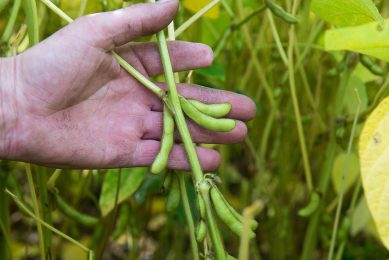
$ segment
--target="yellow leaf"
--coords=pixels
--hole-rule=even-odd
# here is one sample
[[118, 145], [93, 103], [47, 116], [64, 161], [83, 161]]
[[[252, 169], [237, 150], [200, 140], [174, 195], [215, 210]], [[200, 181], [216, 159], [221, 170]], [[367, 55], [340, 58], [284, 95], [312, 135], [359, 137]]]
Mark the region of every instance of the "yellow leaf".
[[389, 162], [389, 98], [386, 98], [371, 114], [366, 122], [360, 138], [359, 146], [359, 150], [361, 165], [362, 180], [367, 203], [373, 218], [376, 224], [379, 235], [385, 246], [389, 249]]
[[[194, 13], [198, 12], [199, 11], [211, 2], [213, 0], [183, 0], [183, 6], [187, 9]], [[207, 12], [204, 15], [204, 16], [212, 19], [216, 19], [219, 17], [220, 11], [220, 3], [216, 5]]]
[[325, 40], [325, 50], [330, 51], [349, 50], [369, 55], [385, 61], [389, 63], [389, 20], [385, 20], [385, 25], [383, 30], [379, 29], [378, 24], [374, 22], [358, 26], [335, 29], [326, 31]]

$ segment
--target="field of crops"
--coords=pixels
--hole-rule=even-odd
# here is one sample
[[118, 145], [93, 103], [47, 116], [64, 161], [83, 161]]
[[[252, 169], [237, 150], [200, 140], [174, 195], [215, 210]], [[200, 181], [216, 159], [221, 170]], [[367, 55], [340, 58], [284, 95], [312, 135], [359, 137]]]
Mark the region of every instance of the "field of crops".
[[[303, 259], [387, 259], [389, 255], [389, 166], [388, 101], [381, 103], [389, 93], [389, 76], [386, 63], [389, 59], [389, 22], [383, 18], [389, 17], [389, 1], [379, 0], [180, 0], [180, 8], [174, 21], [164, 33], [138, 38], [139, 42], [158, 42], [165, 74], [149, 78], [136, 77], [130, 65], [113, 52], [122, 67], [161, 99], [164, 104], [164, 137], [166, 141], [152, 168], [92, 169], [56, 169], [15, 161], [0, 160], [0, 259]], [[20, 55], [81, 16], [94, 13], [111, 11], [142, 2], [136, 0], [0, 0], [0, 57]], [[253, 98], [257, 109], [256, 117], [247, 123], [248, 135], [241, 144], [198, 144], [219, 151], [222, 158], [221, 166], [214, 172], [204, 173], [200, 167], [185, 124], [184, 115], [197, 124], [212, 131], [229, 131], [235, 127], [235, 121], [224, 118], [232, 108], [228, 103], [211, 106], [184, 98], [175, 93], [175, 80], [239, 93]], [[206, 68], [174, 74], [169, 69], [170, 59], [166, 46], [165, 33], [168, 40], [176, 39], [207, 44], [214, 50], [214, 63]], [[173, 139], [173, 126], [178, 129], [191, 165], [191, 172], [172, 171], [165, 169]], [[153, 90], [154, 82], [166, 82], [170, 91]]]

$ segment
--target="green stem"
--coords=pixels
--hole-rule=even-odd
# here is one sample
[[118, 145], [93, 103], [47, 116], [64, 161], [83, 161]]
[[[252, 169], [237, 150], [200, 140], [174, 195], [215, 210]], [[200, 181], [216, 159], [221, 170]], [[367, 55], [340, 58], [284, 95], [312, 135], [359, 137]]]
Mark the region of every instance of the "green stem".
[[18, 197], [6, 189], [5, 193], [8, 193], [22, 211], [25, 212], [32, 218], [37, 222], [42, 225], [59, 235], [65, 239], [79, 247], [86, 252], [92, 251], [80, 243], [76, 240], [70, 237], [43, 221], [40, 217], [36, 215], [27, 208]]
[[27, 22], [28, 27], [29, 43], [30, 47], [39, 43], [39, 24], [37, 8], [36, 1], [34, 0], [24, 0], [24, 4]]
[[3, 165], [0, 165], [0, 206], [1, 204], [0, 219], [0, 259], [12, 259], [11, 254], [12, 251], [10, 245], [10, 231], [9, 224], [10, 226], [9, 215], [9, 205], [8, 196], [4, 192], [7, 184], [7, 180], [9, 175], [8, 169], [4, 170], [2, 168]]
[[289, 33], [288, 63], [289, 83], [290, 88], [293, 105], [295, 115], [296, 119], [297, 128], [299, 139], [300, 147], [303, 159], [305, 177], [306, 179], [308, 190], [311, 191], [313, 190], [312, 176], [309, 161], [306, 144], [304, 132], [301, 119], [301, 115], [299, 105], [297, 94], [295, 79], [294, 70], [294, 49], [295, 31], [294, 26], [291, 26]]
[[168, 88], [169, 96], [173, 109], [175, 113], [175, 118], [176, 124], [182, 139], [194, 177], [196, 182], [200, 182], [203, 178], [203, 174], [200, 163], [198, 159], [196, 151], [183, 113], [181, 107], [175, 81], [169, 53], [164, 33], [161, 32], [157, 34], [158, 45], [160, 50], [162, 62], [164, 68], [165, 74], [165, 78]]
[[194, 260], [198, 260], [200, 259], [198, 246], [195, 235], [195, 227], [191, 210], [188, 196], [186, 188], [185, 179], [184, 173], [179, 173], [178, 175], [180, 190], [183, 205], [187, 222], [189, 230], [191, 245], [192, 252]]
[[208, 4], [203, 8], [191, 17], [175, 31], [175, 37], [177, 37], [184, 31], [194, 23], [200, 18], [213, 7], [221, 1], [219, 0], [214, 0]]
[[288, 59], [284, 49], [282, 45], [278, 31], [274, 21], [272, 12], [268, 9], [267, 11], [267, 15], [269, 20], [272, 32], [277, 48], [282, 60], [287, 67], [288, 65]]
[[14, 3], [11, 12], [10, 18], [9, 18], [3, 34], [1, 38], [1, 41], [4, 42], [8, 42], [11, 36], [14, 29], [17, 17], [21, 6], [21, 1], [23, 0], [14, 0]]
[[345, 181], [347, 177], [347, 173], [349, 168], [349, 160], [357, 126], [358, 120], [359, 115], [361, 106], [361, 102], [359, 98], [359, 94], [355, 88], [357, 97], [358, 97], [359, 103], [355, 114], [354, 121], [351, 133], [349, 140], [347, 151], [346, 161], [343, 169], [342, 176], [341, 188], [336, 212], [335, 218], [332, 235], [330, 247], [328, 258], [328, 260], [332, 260], [335, 248], [336, 239], [339, 223], [342, 206], [343, 202], [345, 185]]
[[214, 219], [211, 202], [209, 194], [210, 188], [211, 188], [209, 183], [205, 180], [203, 180], [199, 185], [198, 187], [202, 197], [203, 197], [205, 204], [206, 212], [205, 210], [206, 216], [207, 226], [211, 239], [214, 251], [217, 260], [222, 260], [226, 259], [226, 255], [221, 237], [216, 223]]
[[[40, 210], [36, 193], [35, 188], [31, 170], [31, 166], [29, 163], [26, 167], [26, 171], [27, 175], [28, 183], [32, 199], [34, 212], [38, 219], [41, 219], [40, 214]], [[44, 260], [46, 259], [45, 248], [45, 240], [42, 227], [42, 225], [39, 221], [35, 224], [37, 224], [37, 228], [39, 237], [39, 245], [41, 258]]]
[[[46, 184], [46, 173], [45, 168], [41, 167], [42, 166], [38, 166], [36, 167], [37, 171], [37, 185], [39, 192], [39, 197], [41, 206], [42, 214], [43, 219], [46, 223], [51, 224], [52, 218], [51, 213], [51, 209], [49, 201], [47, 185]], [[43, 230], [43, 234], [45, 239], [44, 244], [45, 242], [45, 247], [47, 251], [46, 255], [51, 256], [51, 235], [52, 237], [51, 231], [45, 228]]]

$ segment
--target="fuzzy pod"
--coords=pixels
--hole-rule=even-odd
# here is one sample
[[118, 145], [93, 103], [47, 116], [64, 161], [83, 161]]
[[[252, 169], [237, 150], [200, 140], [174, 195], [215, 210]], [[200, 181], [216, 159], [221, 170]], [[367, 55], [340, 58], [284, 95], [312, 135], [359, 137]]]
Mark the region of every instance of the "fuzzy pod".
[[234, 129], [236, 125], [236, 121], [231, 119], [217, 119], [207, 115], [201, 112], [193, 105], [187, 100], [186, 99], [181, 97], [180, 100], [182, 107], [182, 108], [187, 116], [200, 126], [206, 129], [219, 132], [228, 132]]
[[225, 116], [230, 112], [232, 108], [231, 104], [227, 103], [215, 104], [206, 104], [201, 102], [197, 100], [188, 100], [191, 104], [201, 112], [209, 116], [216, 118], [221, 118]]
[[298, 23], [298, 19], [289, 13], [280, 6], [276, 4], [272, 1], [270, 0], [266, 0], [266, 4], [269, 9], [271, 10], [274, 15], [280, 18], [287, 23], [292, 24], [296, 24]]
[[160, 150], [155, 159], [151, 167], [150, 171], [154, 174], [158, 174], [165, 170], [167, 166], [170, 154], [174, 144], [174, 120], [172, 116], [166, 106], [164, 106], [163, 117], [163, 134], [162, 134]]
[[196, 206], [201, 218], [204, 219], [205, 219], [205, 204], [204, 200], [201, 196], [201, 194], [197, 194], [196, 205]]
[[198, 224], [196, 228], [196, 240], [200, 243], [204, 241], [207, 231], [207, 228], [205, 223], [202, 219]]
[[[243, 224], [234, 215], [226, 204], [221, 195], [216, 189], [212, 188], [210, 191], [210, 193], [213, 205], [216, 212], [219, 217], [236, 235], [241, 236], [242, 234], [243, 228]], [[255, 233], [251, 230], [249, 230], [249, 235], [250, 239], [255, 237]]]
[[79, 223], [85, 226], [95, 226], [98, 224], [99, 220], [96, 218], [92, 216], [90, 216], [86, 214], [81, 213], [71, 206], [57, 194], [54, 195], [57, 207], [64, 215], [78, 223]]
[[[231, 212], [235, 217], [236, 218], [242, 223], [243, 223], [243, 219], [242, 215], [237, 212], [228, 202], [221, 193], [219, 189], [215, 186], [214, 189], [218, 192], [220, 197], [222, 198], [224, 202]], [[252, 219], [249, 224], [250, 228], [254, 231], [258, 226], [258, 222], [256, 220]]]
[[310, 198], [310, 200], [307, 206], [303, 208], [298, 211], [298, 215], [302, 217], [308, 217], [310, 216], [316, 211], [319, 206], [320, 202], [320, 196], [318, 193], [314, 192], [313, 192]]
[[361, 55], [360, 57], [360, 61], [365, 68], [366, 68], [372, 73], [379, 76], [383, 76], [384, 74], [384, 70], [369, 57], [366, 55]]

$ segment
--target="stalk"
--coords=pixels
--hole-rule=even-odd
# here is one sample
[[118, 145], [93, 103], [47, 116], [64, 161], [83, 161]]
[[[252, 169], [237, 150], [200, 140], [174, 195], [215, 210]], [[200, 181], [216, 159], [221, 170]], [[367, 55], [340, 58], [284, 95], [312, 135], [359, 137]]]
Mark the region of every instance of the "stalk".
[[[177, 37], [184, 31], [200, 18], [203, 15], [207, 12], [213, 7], [221, 1], [219, 0], [214, 0], [208, 4], [203, 8], [191, 17], [175, 31], [175, 37]], [[154, 1], [156, 0], [152, 0]]]
[[[33, 179], [31, 170], [31, 166], [29, 163], [26, 167], [26, 171], [27, 175], [28, 183], [32, 199], [34, 212], [38, 219], [41, 219], [40, 214], [40, 210], [36, 193]], [[36, 222], [39, 238], [39, 243], [40, 253], [42, 260], [46, 260], [45, 247], [45, 239], [43, 233], [42, 225], [41, 222], [37, 221], [37, 224]]]
[[[190, 205], [187, 191], [185, 183], [185, 177], [181, 172], [178, 176], [181, 196], [184, 209], [187, 222], [189, 230], [191, 245], [192, 252], [194, 260], [198, 260], [200, 259], [198, 246], [196, 238], [195, 229], [192, 212], [190, 208]], [[173, 41], [175, 40], [175, 38], [174, 21], [173, 21], [169, 24], [168, 29], [168, 40]], [[174, 76], [176, 84], [177, 83], [179, 83], [179, 74], [175, 72]]]
[[327, 260], [332, 260], [335, 248], [336, 239], [339, 223], [342, 206], [343, 202], [345, 185], [345, 179], [347, 178], [347, 174], [349, 166], [349, 159], [352, 147], [359, 116], [361, 104], [361, 102], [357, 89], [355, 89], [358, 100], [358, 104], [354, 119], [354, 123], [353, 124], [351, 133], [348, 144], [346, 161], [343, 169], [342, 176], [341, 188], [336, 212], [331, 241], [329, 253]]
[[288, 59], [284, 49], [282, 45], [278, 31], [274, 21], [272, 12], [268, 9], [266, 12], [269, 20], [272, 31], [273, 37], [275, 41], [278, 51], [281, 57], [283, 62], [284, 62], [285, 66], [288, 66]]
[[28, 29], [29, 43], [30, 47], [39, 43], [39, 23], [37, 9], [36, 1], [34, 0], [24, 0], [24, 4], [27, 21]]
[[[44, 168], [40, 166], [37, 166], [37, 185], [39, 192], [39, 196], [42, 213], [43, 220], [49, 224], [51, 224], [52, 219], [51, 214], [51, 208], [48, 195], [48, 191], [46, 181], [46, 172]], [[47, 255], [50, 256], [51, 254], [51, 237], [52, 235], [50, 230], [44, 227], [43, 231], [45, 247], [47, 252]]]
[[205, 210], [206, 216], [207, 226], [211, 239], [213, 247], [216, 257], [217, 260], [224, 260], [226, 259], [226, 255], [221, 237], [216, 223], [213, 216], [212, 206], [209, 194], [210, 188], [211, 188], [209, 183], [205, 180], [203, 180], [199, 185], [199, 189], [204, 200], [205, 204], [206, 212]]
[[[313, 189], [312, 176], [309, 161], [306, 144], [304, 132], [301, 119], [301, 115], [299, 105], [297, 94], [295, 79], [294, 70], [294, 60], [293, 56], [295, 36], [295, 30], [293, 26], [290, 27], [289, 34], [288, 62], [289, 84], [291, 92], [292, 99], [294, 111], [296, 119], [297, 128], [302, 156], [303, 157], [304, 171], [308, 189], [310, 191], [314, 190]], [[294, 9], [296, 9], [298, 0], [294, 4]]]
[[11, 259], [11, 253], [12, 251], [10, 245], [10, 234], [9, 207], [9, 203], [8, 198], [4, 192], [4, 190], [6, 187], [9, 174], [8, 168], [7, 170], [1, 170], [2, 166], [0, 166], [0, 206], [1, 204], [0, 219], [0, 259]]
[[43, 221], [40, 217], [36, 215], [28, 209], [26, 205], [24, 205], [22, 201], [15, 195], [13, 193], [6, 189], [5, 192], [9, 194], [10, 196], [15, 202], [20, 209], [24, 212], [25, 212], [32, 218], [37, 222], [42, 225], [59, 235], [65, 239], [79, 247], [86, 252], [89, 253], [91, 250], [80, 243], [76, 240], [63, 233], [57, 229]]
[[11, 12], [10, 18], [9, 18], [3, 34], [1, 38], [1, 41], [4, 42], [8, 42], [12, 34], [13, 30], [15, 26], [16, 21], [21, 5], [21, 1], [23, 0], [14, 0], [14, 3]]
[[198, 260], [200, 259], [198, 246], [195, 235], [195, 227], [192, 214], [190, 207], [189, 200], [187, 193], [185, 182], [185, 178], [184, 173], [179, 173], [178, 176], [181, 195], [183, 205], [187, 222], [189, 230], [191, 245], [192, 252], [194, 260]]

